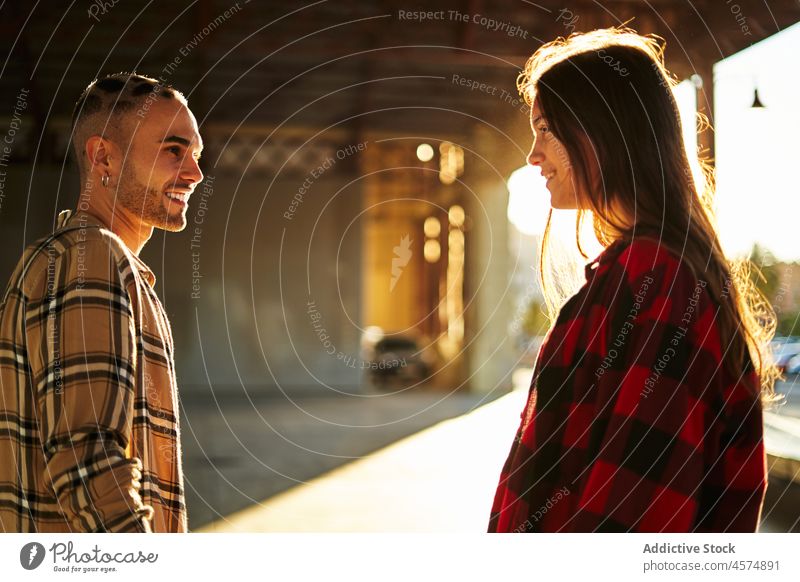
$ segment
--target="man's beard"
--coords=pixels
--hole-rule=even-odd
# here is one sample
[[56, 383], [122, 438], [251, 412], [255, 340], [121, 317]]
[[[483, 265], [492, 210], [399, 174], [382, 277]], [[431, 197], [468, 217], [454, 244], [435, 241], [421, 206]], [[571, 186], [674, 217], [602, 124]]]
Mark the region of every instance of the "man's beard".
[[126, 168], [119, 179], [116, 191], [116, 203], [135, 216], [145, 225], [171, 232], [178, 232], [183, 230], [186, 224], [184, 213], [180, 212], [176, 203], [173, 214], [168, 213], [168, 208], [163, 205], [162, 200], [164, 193], [154, 188], [150, 188], [138, 181], [132, 168]]

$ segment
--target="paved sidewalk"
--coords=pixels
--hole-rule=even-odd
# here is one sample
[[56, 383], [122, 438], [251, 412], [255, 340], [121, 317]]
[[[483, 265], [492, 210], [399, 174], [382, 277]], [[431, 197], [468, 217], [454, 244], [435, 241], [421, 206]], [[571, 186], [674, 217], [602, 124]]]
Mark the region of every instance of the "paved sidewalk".
[[765, 443], [767, 450], [771, 477], [787, 482], [800, 483], [800, 383], [798, 374], [776, 384], [776, 392], [784, 397], [783, 403], [776, 409], [764, 413], [765, 433]]
[[765, 444], [768, 454], [768, 461], [771, 476], [778, 477], [788, 481], [800, 483], [800, 418], [785, 416], [768, 412], [764, 412], [765, 434]]
[[479, 408], [490, 396], [456, 392], [415, 389], [406, 391], [368, 393], [364, 395], [310, 394], [303, 396], [253, 396], [251, 400], [240, 395], [212, 394], [205, 398], [197, 392], [185, 394], [182, 403], [182, 438], [189, 524], [192, 531], [249, 507], [258, 507], [260, 503], [351, 463], [448, 419], [459, 417]]
[[[468, 414], [439, 424], [265, 501], [227, 516], [198, 530], [203, 532], [485, 532], [490, 507], [500, 470], [515, 432], [526, 395], [525, 389], [515, 391]], [[797, 485], [789, 480], [798, 478], [797, 465], [800, 461], [800, 418], [765, 413], [765, 437], [770, 455], [770, 490], [764, 510], [761, 530], [765, 532], [784, 532], [796, 529], [800, 508]]]
[[259, 504], [228, 516], [199, 530], [209, 532], [481, 532], [486, 530], [491, 503], [501, 468], [517, 428], [527, 392], [518, 390], [457, 419], [448, 420]]

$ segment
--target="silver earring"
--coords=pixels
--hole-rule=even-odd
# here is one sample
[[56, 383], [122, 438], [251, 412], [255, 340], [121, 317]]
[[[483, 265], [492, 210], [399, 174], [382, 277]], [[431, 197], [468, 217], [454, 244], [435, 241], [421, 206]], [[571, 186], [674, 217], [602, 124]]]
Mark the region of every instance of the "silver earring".
[[106, 174], [102, 176], [101, 181], [101, 182], [104, 187], [108, 187], [110, 178], [111, 177], [107, 174]]

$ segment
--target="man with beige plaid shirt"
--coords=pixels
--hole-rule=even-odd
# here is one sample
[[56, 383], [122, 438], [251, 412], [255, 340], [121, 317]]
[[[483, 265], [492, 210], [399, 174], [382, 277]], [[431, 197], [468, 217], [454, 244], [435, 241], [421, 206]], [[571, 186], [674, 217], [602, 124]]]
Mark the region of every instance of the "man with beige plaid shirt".
[[87, 87], [75, 107], [72, 137], [82, 184], [77, 210], [61, 212], [54, 233], [27, 248], [12, 276], [0, 306], [0, 532], [185, 532], [187, 527], [182, 470], [173, 341], [168, 319], [154, 289], [154, 274], [137, 256], [156, 228], [175, 232], [185, 228], [189, 196], [203, 177], [197, 162], [203, 146], [197, 124], [182, 93], [153, 79], [123, 72], [98, 79]]

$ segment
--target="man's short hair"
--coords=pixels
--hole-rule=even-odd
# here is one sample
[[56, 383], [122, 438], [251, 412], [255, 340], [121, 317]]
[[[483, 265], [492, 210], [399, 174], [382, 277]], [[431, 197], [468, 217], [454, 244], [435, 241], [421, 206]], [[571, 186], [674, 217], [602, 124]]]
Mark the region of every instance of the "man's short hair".
[[151, 104], [158, 99], [176, 99], [186, 105], [187, 101], [184, 95], [176, 89], [156, 79], [133, 73], [122, 72], [104, 76], [90, 83], [83, 92], [75, 105], [72, 117], [72, 143], [82, 180], [86, 176], [89, 166], [89, 161], [86, 157], [84, 148], [87, 139], [93, 135], [101, 135], [123, 145], [130, 137], [131, 129], [135, 122], [133, 116], [143, 117]]

